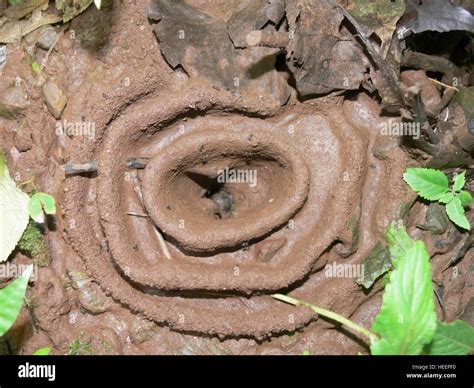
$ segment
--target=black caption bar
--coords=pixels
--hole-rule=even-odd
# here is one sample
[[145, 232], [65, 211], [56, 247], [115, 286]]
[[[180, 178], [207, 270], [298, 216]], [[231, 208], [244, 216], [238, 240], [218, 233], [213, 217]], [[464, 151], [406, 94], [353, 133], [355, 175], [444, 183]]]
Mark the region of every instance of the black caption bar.
[[85, 356], [80, 357], [66, 356], [27, 357], [18, 356], [14, 357], [0, 357], [0, 388], [9, 388], [27, 386], [85, 386], [102, 384], [123, 386], [130, 383], [135, 385], [153, 381], [153, 386], [173, 385], [180, 386], [189, 381], [194, 387], [199, 381], [208, 385], [216, 382], [219, 386], [256, 383], [260, 379], [267, 386], [273, 382], [289, 381], [292, 388], [308, 386], [325, 386], [347, 384], [351, 386], [376, 387], [387, 385], [398, 387], [403, 386], [427, 386], [474, 387], [474, 356], [450, 357], [382, 357], [358, 356], [300, 356], [284, 357], [274, 356], [240, 357], [222, 356], [214, 357], [190, 356], [186, 357], [154, 356], [119, 356], [115, 357]]

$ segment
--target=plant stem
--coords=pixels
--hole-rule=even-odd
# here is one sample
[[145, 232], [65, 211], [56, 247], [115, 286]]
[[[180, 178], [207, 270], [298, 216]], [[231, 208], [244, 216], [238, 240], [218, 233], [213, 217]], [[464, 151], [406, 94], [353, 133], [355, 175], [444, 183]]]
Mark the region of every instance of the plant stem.
[[457, 91], [455, 92], [459, 92], [459, 89], [453, 86], [448, 85], [444, 83], [432, 78], [427, 78], [431, 81], [436, 84], [444, 87], [445, 88], [451, 89]]
[[158, 227], [149, 215], [147, 210], [145, 204], [138, 177], [136, 171], [132, 176], [134, 180], [134, 186], [133, 188], [138, 198], [143, 210], [149, 221], [154, 231], [157, 238], [162, 251], [164, 255], [167, 259], [172, 259], [172, 257], [164, 239]]
[[297, 306], [302, 305], [306, 306], [310, 308], [317, 314], [325, 317], [340, 323], [365, 336], [371, 341], [375, 341], [379, 340], [378, 335], [365, 328], [338, 314], [329, 310], [324, 309], [316, 306], [312, 304], [296, 299], [286, 295], [279, 294], [275, 294], [271, 296], [278, 300]]

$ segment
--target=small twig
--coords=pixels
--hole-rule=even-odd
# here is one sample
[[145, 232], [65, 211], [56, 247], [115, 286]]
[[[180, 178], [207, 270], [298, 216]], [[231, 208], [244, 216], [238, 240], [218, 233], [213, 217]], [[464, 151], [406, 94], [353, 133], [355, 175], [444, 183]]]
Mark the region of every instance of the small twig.
[[153, 228], [158, 239], [159, 244], [162, 251], [164, 255], [167, 259], [172, 259], [171, 255], [164, 239], [162, 235], [159, 230], [158, 226], [154, 223], [147, 210], [145, 204], [143, 196], [137, 174], [132, 174], [134, 181], [134, 185], [133, 189], [137, 196], [144, 212]]
[[252, 312], [255, 310], [252, 308], [253, 307], [249, 305], [247, 301], [244, 297], [240, 297], [238, 298], [241, 303], [250, 311]]
[[147, 214], [143, 214], [132, 212], [127, 212], [127, 215], [139, 217], [147, 218], [151, 217]]
[[97, 171], [97, 162], [95, 161], [88, 161], [90, 162], [75, 164], [68, 164], [62, 165], [62, 167], [66, 175], [70, 175], [77, 174], [93, 172]]
[[34, 187], [32, 188], [37, 190], [37, 187], [35, 183], [35, 177], [32, 177], [28, 179], [17, 183], [17, 187], [20, 187], [25, 186], [30, 184]]
[[[76, 174], [87, 173], [97, 171], [97, 162], [95, 160], [82, 163], [74, 163], [62, 165], [63, 170], [64, 170], [66, 175], [71, 175]], [[149, 161], [149, 158], [132, 157], [127, 159], [126, 164], [127, 167], [133, 169], [144, 169]]]
[[317, 314], [324, 317], [340, 323], [365, 336], [372, 342], [380, 339], [377, 333], [375, 333], [336, 313], [326, 309], [321, 308], [306, 302], [290, 297], [286, 295], [279, 294], [275, 294], [271, 296], [276, 299], [293, 305], [298, 306], [302, 305], [310, 308]]
[[126, 164], [128, 168], [137, 169], [144, 169], [146, 166], [149, 160], [149, 158], [133, 157], [127, 159]]
[[44, 67], [45, 67], [51, 53], [56, 45], [62, 37], [67, 27], [64, 27], [58, 34], [56, 38], [51, 45], [46, 54], [41, 62], [40, 70], [43, 71]]
[[430, 124], [426, 116], [426, 109], [424, 104], [421, 98], [421, 93], [418, 93], [415, 97], [414, 111], [417, 115], [418, 120], [417, 120], [422, 127], [425, 131], [429, 139], [432, 144], [438, 144], [440, 140], [440, 136], [432, 129]]
[[445, 316], [445, 308], [443, 303], [441, 297], [435, 287], [434, 289], [433, 287], [434, 291], [434, 292], [440, 307], [442, 312], [442, 318], [444, 322]]
[[436, 84], [444, 87], [445, 88], [451, 89], [457, 92], [459, 92], [459, 89], [453, 86], [448, 85], [435, 79], [431, 78], [428, 77], [428, 79]]

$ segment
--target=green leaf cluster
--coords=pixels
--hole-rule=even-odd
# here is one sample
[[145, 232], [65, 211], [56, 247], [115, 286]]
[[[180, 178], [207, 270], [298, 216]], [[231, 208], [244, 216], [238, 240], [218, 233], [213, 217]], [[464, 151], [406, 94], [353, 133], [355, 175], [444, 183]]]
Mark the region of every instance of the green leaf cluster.
[[422, 241], [413, 241], [404, 228], [397, 228], [390, 226], [387, 235], [394, 269], [390, 274], [389, 282], [385, 289], [382, 306], [374, 322], [372, 330], [380, 335], [380, 340], [371, 343], [371, 354], [378, 355], [396, 354], [403, 355], [415, 355], [420, 354], [424, 346], [432, 341], [436, 328], [436, 317], [434, 299], [434, 292], [431, 279], [431, 266], [428, 253]]
[[[45, 248], [39, 229], [32, 227], [28, 229], [29, 215], [36, 222], [44, 222], [44, 214], [55, 214], [56, 207], [54, 198], [44, 193], [36, 193], [31, 198], [17, 187], [9, 172], [3, 151], [0, 148], [0, 212], [1, 216], [0, 223], [0, 262], [4, 262], [19, 243], [21, 248], [30, 252], [34, 256], [43, 252]], [[28, 283], [33, 268], [31, 265], [25, 273], [0, 291], [0, 336], [4, 335], [12, 326], [20, 312]], [[24, 233], [26, 229], [28, 233]]]
[[375, 319], [371, 331], [336, 313], [286, 295], [277, 294], [272, 296], [276, 299], [297, 306], [303, 305], [309, 307], [317, 314], [342, 324], [369, 339], [371, 355], [465, 355], [474, 352], [474, 328], [463, 321], [457, 321], [450, 323], [444, 323], [437, 320], [432, 282], [432, 273], [429, 255], [423, 242], [413, 240], [408, 234], [403, 226], [398, 227], [391, 225], [387, 232], [387, 240], [389, 244], [389, 251], [392, 258], [393, 268], [389, 275], [389, 280], [384, 292], [382, 306]]
[[438, 170], [426, 168], [408, 168], [403, 175], [405, 182], [421, 197], [430, 201], [437, 201], [445, 205], [447, 214], [450, 220], [458, 226], [466, 230], [470, 230], [470, 224], [465, 214], [464, 208], [469, 206], [473, 200], [472, 195], [467, 191], [463, 190], [466, 182], [465, 177], [465, 172], [456, 175], [450, 188], [447, 176], [442, 172]]
[[422, 241], [414, 241], [408, 234], [403, 226], [398, 227], [391, 225], [387, 232], [387, 239], [394, 268], [390, 275], [389, 282], [385, 289], [382, 306], [371, 329], [381, 337], [371, 343], [371, 354], [376, 355], [417, 355], [421, 354], [434, 355], [465, 355], [474, 352], [474, 328], [462, 321], [457, 321], [447, 324], [437, 320], [435, 309], [431, 266], [428, 253]]

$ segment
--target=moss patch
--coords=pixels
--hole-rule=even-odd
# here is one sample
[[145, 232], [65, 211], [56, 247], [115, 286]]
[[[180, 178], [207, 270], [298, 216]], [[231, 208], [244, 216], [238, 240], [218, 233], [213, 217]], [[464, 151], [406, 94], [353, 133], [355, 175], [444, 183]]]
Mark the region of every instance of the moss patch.
[[68, 355], [88, 355], [92, 354], [92, 350], [90, 344], [85, 342], [84, 339], [84, 332], [81, 332], [78, 338], [77, 338], [69, 344], [68, 349]]
[[44, 240], [44, 236], [40, 228], [31, 220], [30, 220], [27, 227], [24, 232], [20, 240], [17, 245], [19, 250], [24, 253], [33, 258], [35, 264], [41, 267], [47, 266], [50, 262], [50, 258], [47, 251], [47, 247]]

